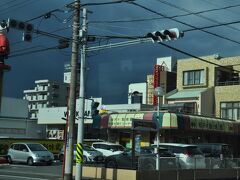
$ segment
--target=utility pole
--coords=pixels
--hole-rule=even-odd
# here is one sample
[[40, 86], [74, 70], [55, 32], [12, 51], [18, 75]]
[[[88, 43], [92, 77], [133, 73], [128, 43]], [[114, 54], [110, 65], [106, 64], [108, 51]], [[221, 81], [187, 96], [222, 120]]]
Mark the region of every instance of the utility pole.
[[[83, 8], [83, 18], [81, 34], [81, 40], [82, 44], [81, 49], [81, 58], [80, 77], [80, 83], [79, 102], [80, 100], [79, 109], [79, 115], [78, 126], [77, 143], [79, 144], [83, 144], [84, 134], [84, 122], [85, 96], [85, 74], [86, 66], [85, 68], [86, 54], [87, 35], [87, 12], [86, 8]], [[76, 174], [75, 179], [77, 180], [81, 180], [82, 178], [82, 162], [77, 162], [76, 165]]]
[[72, 45], [71, 66], [71, 78], [70, 85], [69, 106], [69, 113], [70, 113], [69, 117], [67, 135], [66, 148], [66, 152], [64, 180], [72, 180], [73, 162], [73, 150], [74, 142], [73, 142], [75, 118], [76, 114], [76, 98], [77, 70], [78, 57], [79, 49], [79, 44], [80, 14], [80, 0], [75, 0], [74, 3], [74, 8], [73, 29]]

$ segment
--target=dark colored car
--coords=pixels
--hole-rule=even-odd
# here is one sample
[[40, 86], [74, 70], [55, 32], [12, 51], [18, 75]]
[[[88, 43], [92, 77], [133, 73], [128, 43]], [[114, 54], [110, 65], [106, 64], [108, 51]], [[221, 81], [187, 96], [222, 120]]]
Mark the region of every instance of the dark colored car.
[[[109, 156], [105, 158], [105, 167], [108, 168], [132, 169], [136, 169], [153, 170], [156, 168], [156, 154], [154, 153], [154, 149], [151, 147], [142, 147], [140, 153], [135, 151], [135, 157], [133, 161], [132, 155], [132, 151], [131, 149], [127, 150], [120, 154], [116, 155]], [[164, 148], [160, 148], [159, 152], [161, 160], [160, 161], [160, 168], [176, 169], [176, 162], [175, 155], [171, 153], [166, 149]]]

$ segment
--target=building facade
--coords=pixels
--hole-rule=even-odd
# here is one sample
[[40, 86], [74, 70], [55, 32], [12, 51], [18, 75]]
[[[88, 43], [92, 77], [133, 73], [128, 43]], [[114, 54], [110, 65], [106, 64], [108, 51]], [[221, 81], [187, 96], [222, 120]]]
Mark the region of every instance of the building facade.
[[39, 125], [38, 126], [37, 121], [29, 119], [28, 112], [28, 101], [21, 99], [12, 98], [6, 97], [2, 97], [2, 104], [0, 114], [0, 137], [11, 138], [41, 138], [45, 137], [45, 126]]
[[67, 106], [68, 97], [69, 85], [65, 83], [59, 83], [48, 80], [36, 80], [34, 89], [26, 90], [23, 91], [24, 95], [23, 99], [27, 100], [29, 103], [28, 107], [29, 111], [30, 119], [35, 120], [39, 119], [38, 118], [38, 113], [40, 108], [55, 107]]
[[177, 67], [177, 89], [174, 91], [166, 95], [166, 100], [168, 104], [177, 104], [182, 103], [182, 106], [184, 106], [187, 113], [211, 116], [221, 118], [229, 119], [240, 120], [240, 83], [239, 74], [240, 70], [239, 57], [232, 57], [222, 58], [219, 56], [214, 55], [214, 56], [201, 57], [206, 60], [204, 62], [194, 58], [178, 60]]

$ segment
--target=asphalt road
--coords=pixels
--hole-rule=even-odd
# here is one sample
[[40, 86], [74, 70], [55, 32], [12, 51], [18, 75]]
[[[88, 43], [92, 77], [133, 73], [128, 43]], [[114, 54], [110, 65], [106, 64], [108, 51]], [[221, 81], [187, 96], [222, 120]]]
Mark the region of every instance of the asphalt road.
[[54, 164], [50, 166], [42, 165], [28, 166], [24, 164], [14, 164], [2, 166], [0, 166], [0, 180], [58, 180], [62, 179], [62, 167], [61, 163], [57, 162], [56, 163], [52, 163]]

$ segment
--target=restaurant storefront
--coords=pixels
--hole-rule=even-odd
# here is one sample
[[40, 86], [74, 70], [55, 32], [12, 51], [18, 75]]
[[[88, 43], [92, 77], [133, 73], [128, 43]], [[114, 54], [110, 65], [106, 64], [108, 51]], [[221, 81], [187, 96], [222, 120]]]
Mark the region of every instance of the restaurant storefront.
[[[210, 142], [222, 142], [232, 144], [235, 149], [238, 149], [240, 146], [238, 140], [240, 133], [240, 122], [235, 121], [231, 120], [226, 120], [217, 118], [213, 118], [201, 116], [186, 115], [166, 112], [160, 112], [158, 121], [156, 112], [132, 112], [130, 113], [122, 113], [102, 114], [100, 120], [99, 125], [101, 129], [107, 129], [108, 133], [108, 139], [109, 141], [121, 144], [127, 147], [131, 147], [132, 137], [132, 120], [135, 119], [143, 120], [152, 121], [159, 123], [160, 127], [160, 142], [168, 142], [187, 143]], [[156, 132], [146, 132], [138, 131], [140, 132], [135, 132], [141, 136], [141, 146], [147, 146], [154, 143], [155, 139]]]

